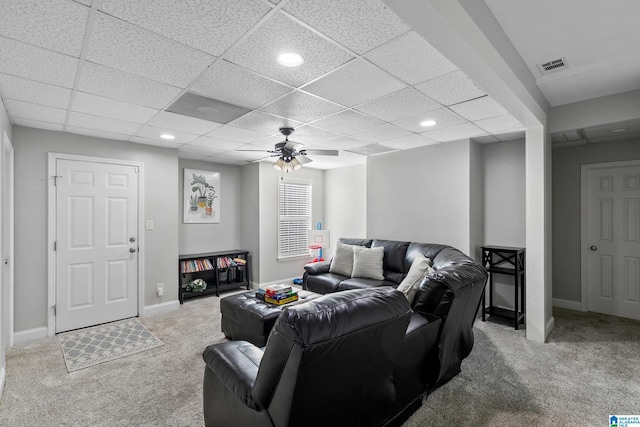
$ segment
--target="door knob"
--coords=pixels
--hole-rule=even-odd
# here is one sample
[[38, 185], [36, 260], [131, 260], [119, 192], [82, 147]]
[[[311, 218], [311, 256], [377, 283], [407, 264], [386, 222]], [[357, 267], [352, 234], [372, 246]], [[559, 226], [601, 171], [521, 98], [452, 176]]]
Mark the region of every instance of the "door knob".
[[593, 245], [591, 247], [590, 245], [590, 250], [593, 251], [597, 251], [598, 247], [597, 249], [597, 246]]
[[136, 251], [136, 249], [134, 248], [130, 248], [129, 251], [131, 253], [135, 253]]
[[129, 240], [131, 243], [132, 241], [132, 243], [136, 241], [135, 237], [131, 237]]

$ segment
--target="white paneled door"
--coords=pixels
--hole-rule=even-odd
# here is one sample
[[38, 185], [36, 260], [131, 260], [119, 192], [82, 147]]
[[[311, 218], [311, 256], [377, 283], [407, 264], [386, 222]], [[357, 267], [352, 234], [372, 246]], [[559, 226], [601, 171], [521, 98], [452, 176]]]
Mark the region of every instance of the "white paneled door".
[[136, 166], [84, 161], [56, 159], [56, 333], [121, 319], [137, 315], [138, 241], [138, 170]]
[[622, 167], [592, 168], [588, 173], [588, 254], [588, 269], [589, 311], [636, 319], [640, 320], [640, 166], [620, 166]]

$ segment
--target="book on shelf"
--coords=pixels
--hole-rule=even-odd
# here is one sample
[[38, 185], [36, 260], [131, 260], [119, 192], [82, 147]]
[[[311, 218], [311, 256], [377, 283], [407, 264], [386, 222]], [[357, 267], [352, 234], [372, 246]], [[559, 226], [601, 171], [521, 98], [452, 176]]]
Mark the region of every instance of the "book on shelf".
[[199, 259], [181, 260], [180, 265], [181, 273], [190, 273], [211, 270], [214, 268], [212, 263], [210, 259], [204, 258]]
[[246, 259], [237, 257], [232, 260], [239, 266], [241, 266], [246, 265], [247, 261]]

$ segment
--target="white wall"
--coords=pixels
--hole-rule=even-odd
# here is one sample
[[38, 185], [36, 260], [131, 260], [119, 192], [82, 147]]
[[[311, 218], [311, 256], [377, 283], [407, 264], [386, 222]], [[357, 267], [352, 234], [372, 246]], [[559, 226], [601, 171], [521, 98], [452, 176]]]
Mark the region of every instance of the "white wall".
[[[178, 182], [179, 202], [177, 203], [179, 227], [179, 254], [193, 254], [207, 252], [239, 249], [243, 249], [241, 236], [242, 226], [242, 175], [240, 166], [212, 163], [193, 160], [187, 160], [179, 159]], [[183, 223], [184, 197], [184, 168], [220, 172], [221, 188], [217, 189], [220, 200], [220, 223], [210, 224], [203, 224]]]
[[[15, 244], [15, 331], [22, 331], [47, 326], [47, 188], [49, 180], [47, 176], [47, 153], [55, 152], [144, 162], [145, 219], [154, 221], [154, 231], [145, 231], [144, 252], [145, 280], [144, 305], [148, 306], [177, 300], [178, 254], [178, 218], [176, 204], [178, 197], [178, 162], [176, 150], [96, 138], [73, 134], [40, 130], [16, 126], [13, 132], [13, 143], [15, 151]], [[157, 297], [155, 283], [165, 283], [164, 297]]]
[[[4, 223], [7, 219], [3, 216], [5, 203], [7, 203], [5, 199], [5, 195], [2, 189], [5, 184], [4, 180], [5, 172], [4, 168], [5, 160], [4, 156], [5, 152], [4, 147], [5, 142], [4, 140], [5, 134], [11, 141], [12, 137], [12, 127], [2, 100], [0, 97], [0, 165], [3, 165], [3, 169], [0, 172], [0, 242], [4, 242], [7, 237], [3, 234], [4, 227]], [[4, 334], [6, 312], [4, 308], [5, 302], [3, 295], [5, 287], [11, 285], [4, 282], [4, 263], [0, 271], [0, 397], [4, 387], [6, 374], [5, 365], [5, 347], [4, 343], [6, 338]], [[0, 262], [10, 255], [4, 253], [4, 244], [0, 244]]]
[[328, 252], [323, 254], [325, 259], [328, 259], [335, 248], [335, 242], [341, 237], [365, 238], [367, 222], [366, 212], [367, 178], [367, 168], [365, 164], [325, 171], [325, 222], [322, 227], [330, 231], [331, 247]]

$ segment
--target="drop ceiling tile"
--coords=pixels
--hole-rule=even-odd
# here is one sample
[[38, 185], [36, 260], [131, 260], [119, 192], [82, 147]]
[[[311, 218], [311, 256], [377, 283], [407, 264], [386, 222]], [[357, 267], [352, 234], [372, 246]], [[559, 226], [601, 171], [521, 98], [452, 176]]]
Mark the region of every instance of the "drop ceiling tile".
[[179, 147], [179, 157], [181, 153], [194, 155], [209, 156], [216, 154], [219, 154], [227, 150], [224, 149], [214, 148], [213, 146], [185, 144]]
[[392, 121], [441, 108], [441, 105], [413, 88], [409, 87], [395, 92], [367, 103], [361, 105], [355, 108], [357, 110], [378, 118], [385, 121]]
[[184, 144], [173, 142], [175, 141], [170, 141], [158, 139], [149, 138], [134, 136], [130, 140], [135, 143], [165, 148], [171, 148], [176, 149], [182, 147]]
[[78, 127], [72, 126], [67, 126], [66, 129], [67, 132], [77, 134], [106, 139], [113, 140], [123, 140], [125, 141], [129, 139], [130, 135], [108, 132], [97, 130]]
[[187, 144], [182, 148], [186, 149], [189, 147], [199, 147], [202, 149], [214, 150], [221, 151], [225, 151], [239, 148], [246, 144], [242, 142], [234, 141], [204, 136], [201, 136]]
[[355, 153], [347, 151], [340, 151], [339, 155], [337, 159], [342, 163], [346, 165], [365, 164], [367, 156], [365, 155]]
[[[139, 129], [133, 136], [160, 142], [165, 141], [172, 144], [181, 144], [188, 143], [196, 139], [199, 135], [191, 133], [178, 131], [164, 127], [157, 127], [148, 125]], [[163, 134], [170, 134], [176, 138], [172, 140], [165, 140], [160, 137]]]
[[10, 116], [17, 118], [22, 118], [31, 120], [48, 122], [49, 123], [64, 124], [66, 116], [66, 110], [62, 109], [39, 105], [29, 103], [10, 99], [5, 99], [4, 102], [6, 109]]
[[248, 143], [262, 139], [268, 136], [270, 134], [240, 128], [228, 125], [224, 125], [208, 133], [207, 136], [214, 138], [244, 143]]
[[377, 144], [372, 144], [348, 150], [347, 151], [354, 153], [368, 156], [371, 155], [381, 154], [396, 151], [398, 150], [392, 148]]
[[308, 146], [309, 149], [328, 149], [347, 150], [355, 148], [370, 144], [368, 142], [344, 136], [339, 136], [339, 137], [324, 141]]
[[78, 90], [109, 98], [158, 109], [163, 109], [182, 92], [179, 88], [167, 85], [100, 65], [87, 62], [83, 65]]
[[100, 10], [128, 22], [171, 39], [211, 54], [219, 56], [224, 52], [263, 17], [271, 9], [269, 6], [253, 0], [216, 1], [200, 0], [186, 2], [170, 1], [161, 2], [161, 7], [156, 0], [102, 0], [99, 5]]
[[492, 99], [487, 96], [480, 98], [454, 105], [448, 108], [470, 121], [474, 121], [497, 116], [509, 114], [505, 109]]
[[74, 111], [99, 116], [103, 116], [115, 119], [127, 121], [135, 123], [144, 124], [154, 116], [159, 110], [123, 102], [91, 94], [83, 92], [77, 91], [74, 97], [74, 101], [71, 107], [71, 111]]
[[[404, 22], [380, 1], [376, 0], [327, 0], [323, 1], [311, 0], [294, 0], [284, 6], [284, 9], [302, 21], [358, 54], [362, 54], [410, 30]], [[348, 17], [349, 24], [345, 25], [345, 17]]]
[[422, 135], [437, 141], [444, 142], [454, 141], [458, 140], [483, 136], [487, 134], [487, 133], [470, 122], [462, 124], [440, 129], [422, 133]]
[[185, 116], [169, 112], [163, 111], [160, 112], [151, 119], [148, 124], [160, 128], [167, 130], [173, 130], [192, 134], [203, 135], [223, 125], [222, 124], [200, 119]]
[[521, 131], [517, 131], [498, 134], [493, 135], [496, 137], [501, 141], [511, 141], [523, 139], [525, 138], [525, 131], [523, 130]]
[[378, 142], [385, 141], [411, 135], [411, 132], [388, 123], [386, 123], [379, 126], [351, 134], [350, 136], [370, 143], [373, 142]]
[[416, 148], [430, 145], [439, 144], [440, 142], [421, 135], [413, 134], [408, 136], [383, 142], [381, 145], [395, 149], [404, 150]]
[[191, 91], [216, 99], [240, 106], [251, 108], [258, 108], [286, 94], [292, 88], [258, 75], [244, 68], [220, 59], [212, 65], [190, 88]]
[[213, 163], [222, 164], [236, 165], [239, 166], [245, 165], [251, 163], [250, 161], [237, 159], [233, 158], [222, 157], [221, 158], [222, 154], [218, 155], [217, 155], [206, 157], [205, 161]]
[[424, 39], [416, 33], [412, 31], [366, 54], [365, 58], [409, 84], [413, 85], [453, 71], [458, 69]]
[[222, 153], [211, 156], [218, 160], [237, 160], [246, 163], [258, 160], [264, 157], [260, 153], [236, 151], [232, 150], [229, 150]]
[[344, 107], [300, 91], [293, 91], [280, 99], [262, 108], [262, 111], [302, 122], [309, 122], [342, 111]]
[[487, 136], [475, 137], [474, 136], [473, 140], [481, 144], [486, 144], [498, 142], [500, 141], [499, 139], [492, 135], [485, 135]]
[[15, 118], [13, 124], [32, 128], [41, 129], [55, 131], [63, 131], [64, 126], [61, 124], [49, 123], [41, 121], [27, 119], [21, 118]]
[[352, 110], [344, 110], [344, 111], [317, 121], [313, 122], [314, 126], [320, 127], [333, 132], [348, 134], [363, 130], [382, 124], [382, 122], [376, 119], [364, 115]]
[[[468, 121], [467, 120], [446, 108], [439, 108], [439, 109], [398, 120], [392, 122], [393, 124], [413, 132], [420, 133], [464, 123]], [[435, 125], [430, 127], [424, 127], [419, 124], [427, 120], [437, 121]]]
[[304, 87], [304, 90], [337, 103], [351, 107], [391, 93], [404, 88], [404, 84], [391, 77], [367, 61], [358, 59], [352, 61], [341, 68], [319, 79]]
[[179, 159], [192, 160], [206, 161], [206, 160], [209, 156], [208, 154], [204, 154], [192, 153], [178, 150], [178, 155]]
[[[352, 56], [328, 41], [290, 19], [278, 13], [243, 41], [229, 50], [225, 56], [229, 61], [281, 82], [297, 87], [330, 71], [350, 60]], [[278, 55], [285, 52], [296, 52], [304, 57], [304, 63], [297, 67], [286, 67], [279, 64], [276, 59]]]
[[519, 121], [509, 114], [504, 115], [475, 121], [475, 125], [486, 131], [490, 133], [496, 133], [522, 130], [524, 127]]
[[79, 61], [75, 58], [69, 56], [15, 41], [0, 36], [0, 52], [2, 52], [2, 59], [0, 62], [0, 72], [28, 79], [68, 88], [72, 88], [74, 84], [77, 69]]
[[99, 13], [95, 18], [87, 55], [87, 60], [123, 71], [161, 82], [181, 87], [185, 87], [190, 83], [212, 63], [215, 57], [172, 41], [124, 22]]
[[89, 9], [81, 5], [63, 0], [34, 1], [14, 0], [3, 0], [2, 5], [2, 13], [0, 13], [0, 34], [15, 39], [21, 40], [25, 42], [76, 57], [80, 57], [88, 17]]
[[5, 99], [13, 99], [26, 102], [58, 108], [67, 108], [71, 97], [71, 90], [64, 88], [34, 81], [4, 74], [0, 74], [0, 87], [2, 95]]
[[[323, 129], [310, 125], [307, 125], [296, 128], [294, 133], [289, 137], [290, 140], [304, 145], [320, 143], [329, 140], [333, 139], [339, 136], [339, 134]], [[282, 136], [280, 140], [283, 140]]]
[[69, 116], [68, 125], [89, 129], [99, 130], [109, 132], [123, 134], [133, 134], [140, 128], [140, 124], [119, 120], [75, 112], [71, 112]]
[[88, 6], [92, 5], [91, 4], [91, 0], [73, 0], [76, 1], [78, 3]]
[[470, 79], [463, 72], [458, 70], [435, 78], [415, 86], [415, 88], [443, 105], [447, 106], [459, 103], [487, 95]]
[[291, 119], [280, 117], [258, 111], [253, 111], [229, 123], [229, 125], [259, 132], [265, 134], [275, 134], [279, 135], [279, 128], [284, 127], [291, 127], [295, 128], [301, 126], [302, 123]]

